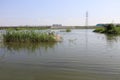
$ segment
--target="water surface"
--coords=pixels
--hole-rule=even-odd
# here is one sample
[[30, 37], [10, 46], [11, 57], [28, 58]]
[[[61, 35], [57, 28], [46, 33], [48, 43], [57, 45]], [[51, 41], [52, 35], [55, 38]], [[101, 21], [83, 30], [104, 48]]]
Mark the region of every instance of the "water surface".
[[[118, 36], [100, 34], [92, 32], [94, 30], [90, 29], [87, 30], [83, 29], [75, 29], [68, 33], [66, 32], [61, 32], [61, 30], [54, 30], [55, 32], [63, 37], [63, 41], [62, 42], [54, 43], [53, 42], [49, 43], [43, 43], [35, 44], [37, 43], [32, 44], [14, 43], [6, 43], [0, 42], [0, 80], [120, 80], [120, 37]], [[3, 30], [1, 33], [4, 32]]]

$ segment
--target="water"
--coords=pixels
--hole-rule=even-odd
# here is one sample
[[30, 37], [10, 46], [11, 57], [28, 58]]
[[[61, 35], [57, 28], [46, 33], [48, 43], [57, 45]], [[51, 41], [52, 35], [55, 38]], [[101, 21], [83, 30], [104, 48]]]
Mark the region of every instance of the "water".
[[120, 80], [120, 37], [118, 36], [106, 35], [102, 34], [94, 33], [92, 29], [86, 30], [82, 29], [80, 30], [75, 29], [70, 32], [71, 33], [64, 32], [60, 32], [60, 30], [53, 30], [58, 34], [59, 34], [63, 37], [63, 41], [62, 42], [54, 43], [50, 43], [30, 44], [12, 43], [9, 44], [0, 42], [0, 80]]

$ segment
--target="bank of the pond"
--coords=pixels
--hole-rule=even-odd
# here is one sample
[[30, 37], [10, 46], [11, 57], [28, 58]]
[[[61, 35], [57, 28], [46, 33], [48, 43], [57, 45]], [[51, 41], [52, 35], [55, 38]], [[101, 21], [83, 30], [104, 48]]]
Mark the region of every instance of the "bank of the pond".
[[103, 27], [100, 27], [95, 29], [94, 32], [102, 33], [111, 34], [120, 34], [120, 26], [116, 26], [112, 24], [108, 24]]
[[33, 31], [18, 31], [12, 30], [14, 31], [6, 31], [6, 34], [3, 34], [3, 41], [6, 42], [53, 42], [60, 41], [61, 37], [57, 35], [55, 35], [55, 34], [51, 32], [52, 33], [42, 32], [38, 32], [31, 30]]

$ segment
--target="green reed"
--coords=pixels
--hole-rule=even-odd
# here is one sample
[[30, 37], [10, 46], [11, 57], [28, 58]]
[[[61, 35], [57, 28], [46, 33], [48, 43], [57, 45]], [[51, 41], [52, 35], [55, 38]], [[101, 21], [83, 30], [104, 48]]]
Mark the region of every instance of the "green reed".
[[3, 40], [6, 42], [51, 42], [56, 41], [54, 37], [54, 35], [49, 34], [44, 32], [44, 33], [32, 31], [18, 31], [12, 30], [14, 31], [6, 31], [6, 34], [3, 35]]

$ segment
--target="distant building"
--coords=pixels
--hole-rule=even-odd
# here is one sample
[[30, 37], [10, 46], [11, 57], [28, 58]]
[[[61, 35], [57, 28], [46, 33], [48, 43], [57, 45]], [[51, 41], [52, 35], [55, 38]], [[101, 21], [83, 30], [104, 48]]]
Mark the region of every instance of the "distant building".
[[54, 24], [50, 27], [53, 28], [61, 28], [62, 26], [62, 24]]
[[54, 24], [51, 26], [56, 27], [61, 27], [63, 25], [61, 24]]
[[106, 24], [99, 24], [95, 25], [98, 27], [102, 27]]

